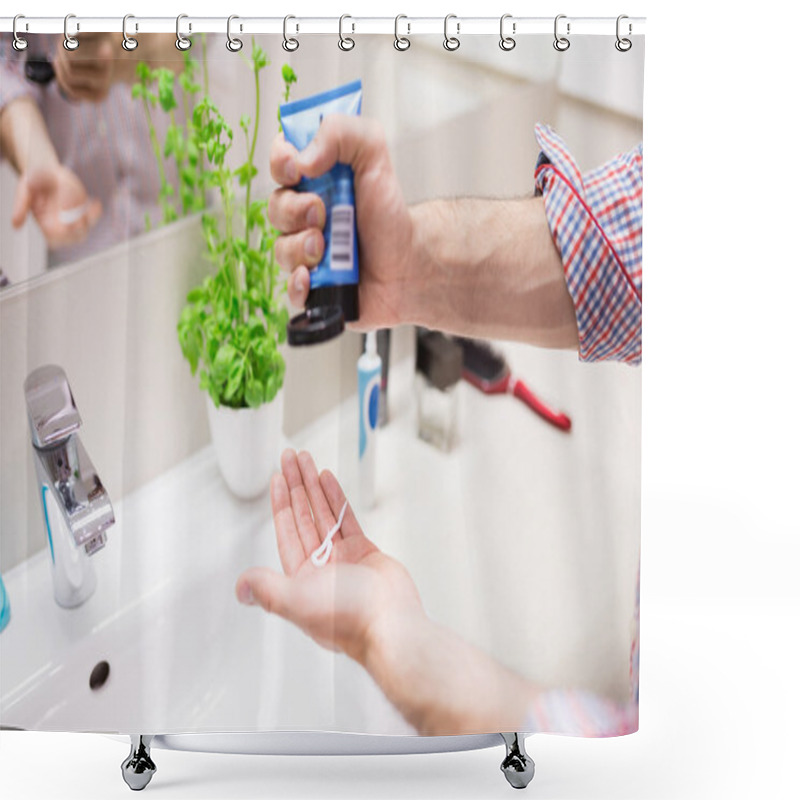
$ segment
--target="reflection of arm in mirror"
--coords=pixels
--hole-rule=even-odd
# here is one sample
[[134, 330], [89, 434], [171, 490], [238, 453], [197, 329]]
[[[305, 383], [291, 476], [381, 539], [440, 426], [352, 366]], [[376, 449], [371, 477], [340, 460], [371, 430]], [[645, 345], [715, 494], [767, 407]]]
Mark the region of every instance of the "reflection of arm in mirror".
[[[147, 142], [145, 130], [130, 116], [129, 88], [110, 94], [115, 84], [132, 84], [136, 79], [136, 64], [146, 60], [152, 67], [165, 66], [180, 73], [184, 58], [175, 55], [174, 38], [168, 34], [151, 34], [139, 37], [139, 46], [132, 52], [121, 50], [116, 33], [81, 34], [81, 47], [71, 52], [61, 47], [59, 37], [44, 37], [39, 56], [51, 59], [55, 79], [47, 85], [28, 79], [24, 68], [29, 58], [18, 57], [11, 49], [9, 37], [2, 36], [3, 53], [10, 52], [9, 58], [0, 58], [0, 157], [7, 159], [20, 177], [14, 192], [12, 223], [18, 229], [32, 213], [50, 249], [74, 258], [93, 252], [101, 245], [137, 230], [136, 216], [104, 235], [86, 238], [115, 192], [136, 192], [134, 205], [127, 201], [124, 206], [144, 212], [155, 199], [155, 186], [149, 186], [147, 172], [135, 164], [136, 176], [131, 180], [121, 180], [119, 169], [125, 162], [118, 152], [126, 152], [139, 141]], [[112, 136], [76, 143], [76, 135], [86, 125], [106, 126], [108, 119], [113, 127]], [[85, 241], [80, 250], [68, 247]]]
[[50, 249], [82, 241], [101, 215], [101, 204], [95, 199], [90, 199], [82, 182], [74, 173], [60, 163], [40, 108], [32, 97], [22, 94], [0, 108], [0, 152], [12, 165], [20, 176], [15, 193], [11, 224], [16, 228], [21, 227], [29, 213], [34, 214]]

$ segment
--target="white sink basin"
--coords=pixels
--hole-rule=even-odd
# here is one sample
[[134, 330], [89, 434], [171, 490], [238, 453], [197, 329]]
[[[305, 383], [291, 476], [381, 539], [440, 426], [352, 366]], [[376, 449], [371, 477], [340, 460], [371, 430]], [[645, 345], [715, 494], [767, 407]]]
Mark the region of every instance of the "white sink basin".
[[[280, 568], [267, 498], [244, 505], [231, 497], [222, 483], [209, 448], [116, 506], [117, 522], [110, 532], [106, 548], [94, 557], [99, 589], [78, 609], [61, 609], [53, 601], [48, 551], [44, 551], [7, 574], [6, 583], [12, 602], [12, 621], [0, 639], [0, 715], [3, 725], [30, 729], [125, 733], [271, 730], [301, 727], [403, 734], [412, 732], [362, 669], [343, 656], [325, 651], [283, 620], [240, 605], [233, 594], [236, 576], [254, 563]], [[103, 660], [111, 667], [105, 684], [90, 689], [91, 670]]]

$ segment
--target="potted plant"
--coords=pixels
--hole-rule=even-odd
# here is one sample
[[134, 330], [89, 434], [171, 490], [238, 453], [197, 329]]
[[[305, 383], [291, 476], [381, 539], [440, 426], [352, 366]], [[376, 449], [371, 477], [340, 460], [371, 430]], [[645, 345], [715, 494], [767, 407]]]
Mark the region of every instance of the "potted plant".
[[[252, 185], [258, 171], [254, 161], [261, 119], [260, 74], [269, 63], [265, 51], [253, 40], [249, 63], [254, 78], [255, 106], [253, 118], [245, 114], [238, 122], [246, 143], [246, 161], [234, 169], [228, 161], [235, 134], [206, 91], [183, 128], [172, 119], [162, 148], [152, 134], [156, 159], [174, 158], [179, 176], [178, 198], [183, 214], [202, 206], [209, 190], [216, 190], [221, 201], [219, 211], [202, 213], [202, 229], [209, 257], [216, 269], [189, 292], [177, 326], [179, 344], [194, 376], [199, 374], [199, 387], [206, 392], [210, 431], [223, 477], [234, 494], [247, 500], [263, 493], [278, 462], [282, 436], [282, 393], [285, 363], [280, 347], [285, 341], [288, 312], [284, 301], [285, 285], [274, 257], [274, 244], [278, 234], [267, 219], [267, 200], [253, 197]], [[146, 66], [141, 70], [138, 94], [145, 103], [173, 112], [175, 76], [168, 70], [147, 70]], [[159, 160], [162, 182], [161, 201], [164, 220], [177, 217], [172, 191], [164, 186], [164, 171]], [[193, 67], [178, 78], [187, 99], [198, 91]], [[285, 99], [296, 78], [290, 66], [284, 65], [282, 72]], [[237, 199], [236, 185], [245, 197]]]

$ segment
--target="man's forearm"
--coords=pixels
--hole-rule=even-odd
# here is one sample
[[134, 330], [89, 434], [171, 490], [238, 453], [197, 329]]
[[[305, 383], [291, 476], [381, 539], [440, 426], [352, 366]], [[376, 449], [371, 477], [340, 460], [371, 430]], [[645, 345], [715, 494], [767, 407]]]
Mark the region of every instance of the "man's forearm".
[[413, 238], [412, 251], [419, 280], [406, 299], [407, 321], [425, 326], [478, 337], [520, 340], [545, 347], [576, 348], [578, 343], [577, 327], [572, 299], [567, 289], [560, 256], [552, 240], [541, 197], [515, 200], [468, 199], [431, 201], [412, 207]]
[[0, 152], [20, 174], [59, 163], [58, 157], [49, 134], [45, 121], [38, 106], [34, 100], [28, 97], [21, 97], [13, 100], [0, 111]]
[[388, 621], [372, 632], [366, 653], [364, 666], [389, 699], [408, 721], [423, 735], [447, 735], [522, 730], [537, 689], [533, 684], [506, 668], [450, 631], [418, 615]]

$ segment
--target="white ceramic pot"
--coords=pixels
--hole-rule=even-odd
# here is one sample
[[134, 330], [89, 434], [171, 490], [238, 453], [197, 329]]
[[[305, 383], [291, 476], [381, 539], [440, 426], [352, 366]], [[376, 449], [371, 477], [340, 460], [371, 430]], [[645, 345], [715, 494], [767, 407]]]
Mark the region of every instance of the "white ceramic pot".
[[210, 430], [220, 469], [225, 481], [232, 493], [241, 499], [248, 500], [258, 497], [267, 489], [272, 474], [278, 468], [283, 441], [282, 429], [283, 413], [283, 392], [279, 391], [274, 400], [255, 409], [250, 408], [234, 409], [221, 405], [218, 409], [208, 396], [207, 405]]

